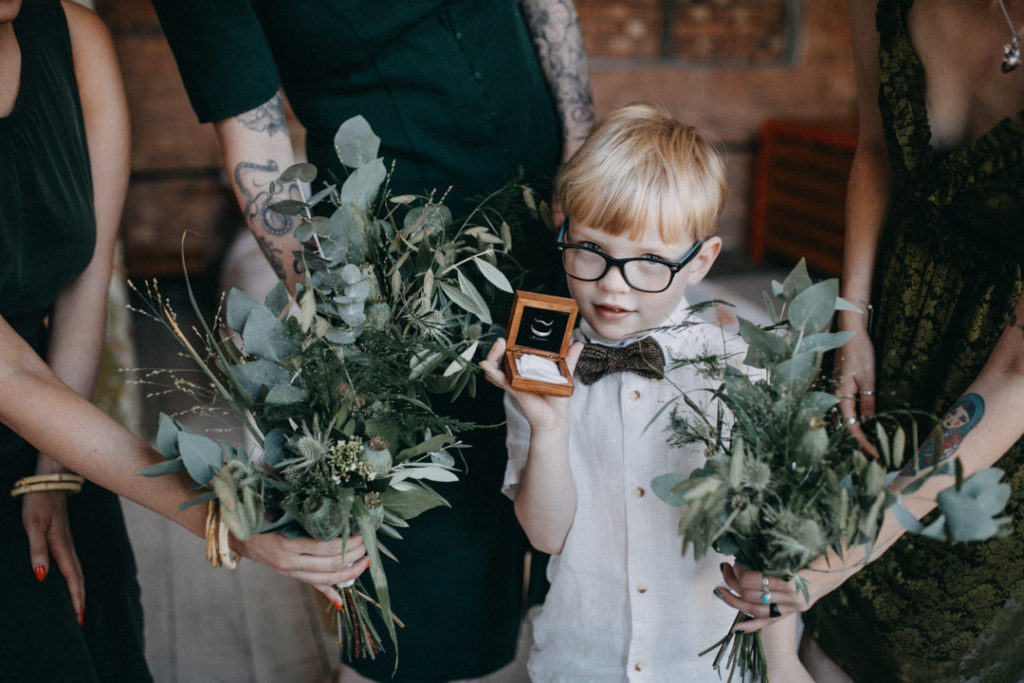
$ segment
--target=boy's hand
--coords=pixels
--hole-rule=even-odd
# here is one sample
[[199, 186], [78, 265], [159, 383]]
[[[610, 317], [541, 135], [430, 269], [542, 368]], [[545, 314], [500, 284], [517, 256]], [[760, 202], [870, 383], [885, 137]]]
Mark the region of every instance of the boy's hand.
[[[532, 393], [513, 389], [504, 373], [502, 360], [506, 349], [506, 339], [500, 338], [494, 343], [485, 360], [480, 362], [480, 366], [484, 371], [488, 381], [510, 394], [516, 401], [534, 431], [565, 427], [570, 397], [561, 397]], [[567, 349], [566, 362], [570, 376], [573, 372], [584, 346], [582, 342], [575, 342]]]

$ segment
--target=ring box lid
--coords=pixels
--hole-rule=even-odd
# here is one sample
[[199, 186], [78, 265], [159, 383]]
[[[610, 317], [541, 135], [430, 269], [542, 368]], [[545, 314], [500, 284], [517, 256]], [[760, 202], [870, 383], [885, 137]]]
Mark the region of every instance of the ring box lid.
[[[574, 388], [573, 380], [564, 361], [578, 314], [578, 306], [574, 299], [524, 291], [516, 291], [507, 331], [507, 348], [505, 356], [506, 373], [513, 388], [531, 392], [563, 396], [571, 395]], [[526, 354], [539, 356], [557, 364], [562, 376], [568, 380], [568, 384], [557, 384], [520, 376], [514, 359]]]

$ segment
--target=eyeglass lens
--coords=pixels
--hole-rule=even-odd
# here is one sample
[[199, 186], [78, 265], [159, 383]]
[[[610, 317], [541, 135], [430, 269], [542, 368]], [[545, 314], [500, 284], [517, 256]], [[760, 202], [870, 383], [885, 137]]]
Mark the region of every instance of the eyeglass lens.
[[[664, 290], [669, 286], [673, 278], [673, 269], [667, 264], [659, 261], [639, 259], [627, 261], [618, 265], [627, 284], [636, 290], [656, 292]], [[563, 249], [563, 266], [566, 273], [575, 278], [588, 281], [598, 280], [604, 276], [610, 264], [604, 254], [585, 248], [568, 246]]]

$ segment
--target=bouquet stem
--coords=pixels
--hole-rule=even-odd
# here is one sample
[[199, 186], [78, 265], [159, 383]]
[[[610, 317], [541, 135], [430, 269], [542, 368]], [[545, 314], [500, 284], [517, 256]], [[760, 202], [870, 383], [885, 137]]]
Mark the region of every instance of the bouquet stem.
[[[341, 609], [337, 610], [338, 630], [338, 645], [344, 648], [346, 659], [360, 659], [366, 656], [373, 660], [385, 648], [370, 617], [370, 606], [382, 609], [380, 604], [364, 592], [357, 581], [353, 584], [337, 587], [341, 597]], [[392, 612], [391, 617], [400, 628], [406, 625]]]
[[750, 680], [769, 683], [768, 668], [763, 646], [761, 632], [747, 633], [736, 630], [737, 625], [751, 618], [742, 613], [738, 613], [728, 634], [698, 654], [702, 656], [717, 649], [712, 666], [721, 675], [723, 660], [730, 673], [726, 683], [731, 683], [738, 669], [740, 680], [744, 680], [749, 672]]

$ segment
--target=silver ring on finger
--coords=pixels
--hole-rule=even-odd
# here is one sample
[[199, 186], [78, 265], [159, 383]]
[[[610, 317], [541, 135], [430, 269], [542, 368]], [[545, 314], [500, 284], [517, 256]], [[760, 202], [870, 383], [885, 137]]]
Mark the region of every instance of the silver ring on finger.
[[853, 417], [852, 417], [845, 419], [845, 424], [848, 426], [852, 426], [858, 422], [857, 418]]
[[772, 602], [772, 596], [769, 584], [769, 580], [766, 575], [762, 575], [762, 585], [761, 602], [766, 605]]
[[874, 392], [871, 390], [863, 390], [859, 392], [861, 396], [865, 396], [870, 397], [874, 395]]

